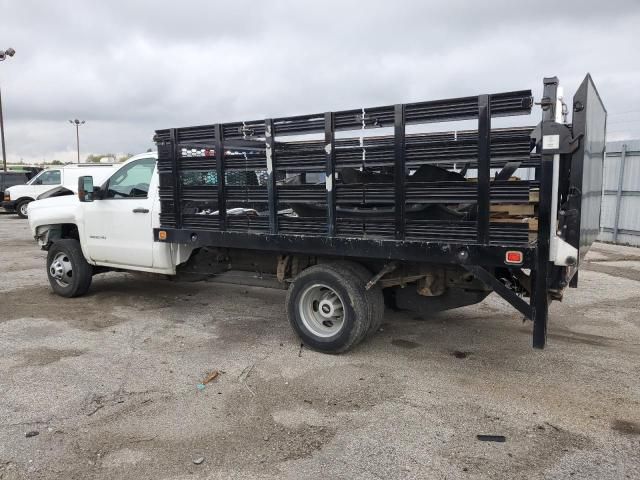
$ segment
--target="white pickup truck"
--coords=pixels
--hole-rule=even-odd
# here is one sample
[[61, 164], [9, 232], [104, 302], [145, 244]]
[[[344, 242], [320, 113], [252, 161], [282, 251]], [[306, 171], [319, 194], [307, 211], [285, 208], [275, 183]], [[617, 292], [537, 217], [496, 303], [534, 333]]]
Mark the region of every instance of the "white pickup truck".
[[27, 210], [29, 203], [37, 199], [42, 195], [56, 189], [63, 188], [77, 193], [78, 177], [86, 175], [92, 175], [97, 183], [105, 180], [113, 170], [113, 164], [90, 164], [78, 164], [47, 168], [23, 185], [15, 185], [5, 190], [2, 206], [5, 210], [16, 213], [22, 218], [27, 218]]
[[31, 202], [28, 206], [28, 215], [30, 228], [42, 247], [48, 249], [47, 268], [50, 285], [57, 294], [67, 297], [83, 295], [90, 286], [93, 273], [110, 269], [123, 269], [174, 275], [176, 265], [187, 260], [192, 249], [173, 244], [154, 242], [152, 229], [159, 226], [158, 176], [156, 172], [157, 154], [145, 153], [133, 157], [118, 168], [100, 187], [91, 185], [88, 189], [98, 201], [80, 202], [78, 195], [66, 195]]

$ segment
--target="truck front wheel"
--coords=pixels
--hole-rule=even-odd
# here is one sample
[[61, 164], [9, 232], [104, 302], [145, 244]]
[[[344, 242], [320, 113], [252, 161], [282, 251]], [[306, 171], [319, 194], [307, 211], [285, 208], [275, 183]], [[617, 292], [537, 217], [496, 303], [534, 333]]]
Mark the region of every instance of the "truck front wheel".
[[28, 218], [27, 210], [28, 206], [28, 204], [32, 201], [30, 200], [21, 200], [16, 206], [16, 212], [19, 217], [24, 219]]
[[57, 241], [50, 247], [47, 257], [47, 275], [51, 286], [54, 292], [61, 296], [70, 298], [80, 296], [86, 293], [91, 285], [92, 277], [92, 267], [87, 262], [82, 252], [79, 242], [73, 239], [62, 239]]
[[287, 313], [291, 325], [306, 346], [327, 353], [339, 353], [349, 350], [363, 339], [369, 330], [371, 322], [367, 296], [362, 279], [350, 268], [337, 263], [315, 265], [301, 272], [293, 281], [287, 293]]

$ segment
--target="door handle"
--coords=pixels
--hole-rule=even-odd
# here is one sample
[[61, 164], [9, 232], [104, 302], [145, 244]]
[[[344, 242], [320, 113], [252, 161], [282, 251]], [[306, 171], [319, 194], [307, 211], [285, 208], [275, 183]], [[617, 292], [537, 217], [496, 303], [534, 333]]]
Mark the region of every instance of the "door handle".
[[140, 208], [137, 208], [133, 209], [133, 213], [148, 213], [149, 211], [149, 209], [138, 207]]

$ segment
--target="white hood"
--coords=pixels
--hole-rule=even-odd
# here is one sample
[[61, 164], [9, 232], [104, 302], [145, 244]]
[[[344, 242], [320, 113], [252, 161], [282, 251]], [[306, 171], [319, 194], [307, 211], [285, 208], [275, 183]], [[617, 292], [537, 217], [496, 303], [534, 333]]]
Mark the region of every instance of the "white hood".
[[9, 195], [10, 200], [14, 201], [24, 196], [30, 196], [32, 189], [31, 185], [24, 184], [26, 185], [16, 185], [9, 187], [4, 190], [4, 196]]

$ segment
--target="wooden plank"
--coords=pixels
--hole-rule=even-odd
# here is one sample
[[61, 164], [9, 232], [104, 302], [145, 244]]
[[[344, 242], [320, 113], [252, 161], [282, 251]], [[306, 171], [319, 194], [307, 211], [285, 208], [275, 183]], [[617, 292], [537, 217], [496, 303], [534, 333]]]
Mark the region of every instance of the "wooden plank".
[[491, 223], [501, 223], [518, 224], [527, 223], [529, 227], [529, 231], [537, 231], [538, 225], [538, 218], [521, 218], [507, 217], [505, 218], [491, 218]]
[[[515, 177], [513, 176], [506, 180], [509, 181], [519, 181], [523, 180], [519, 177]], [[476, 184], [478, 180], [477, 177], [470, 177], [465, 179], [470, 182], [476, 182]]]
[[539, 203], [539, 189], [531, 189], [529, 193], [529, 202], [532, 203]]
[[494, 204], [490, 206], [490, 213], [505, 213], [512, 216], [530, 216], [534, 215], [534, 205], [528, 204]]
[[492, 217], [491, 219], [491, 223], [515, 223], [519, 224], [526, 223], [534, 219], [527, 218], [505, 217]]

